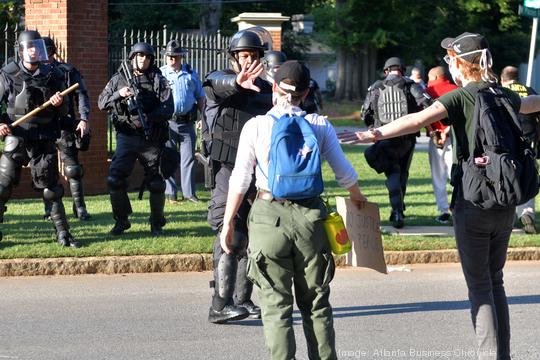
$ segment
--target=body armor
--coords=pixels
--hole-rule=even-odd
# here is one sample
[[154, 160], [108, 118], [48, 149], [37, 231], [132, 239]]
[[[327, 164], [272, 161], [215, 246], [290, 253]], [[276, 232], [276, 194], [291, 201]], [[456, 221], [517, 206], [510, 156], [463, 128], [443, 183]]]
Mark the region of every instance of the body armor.
[[381, 82], [377, 89], [378, 93], [376, 97], [376, 103], [373, 107], [375, 110], [375, 126], [378, 127], [389, 123], [409, 113], [408, 98], [407, 93], [407, 87], [405, 79], [401, 77], [390, 80], [386, 80]]
[[[215, 106], [207, 106], [205, 109], [205, 129], [203, 129], [203, 137], [211, 139], [211, 144], [209, 150], [211, 158], [219, 162], [234, 164], [240, 135], [242, 129], [244, 125], [248, 120], [257, 115], [262, 115], [272, 108], [270, 83], [258, 78], [254, 83], [261, 88], [261, 92], [247, 91], [241, 91], [227, 98], [227, 100]], [[237, 75], [231, 70], [226, 70], [217, 75]], [[206, 105], [212, 105], [210, 101]]]
[[[32, 76], [21, 68], [19, 64], [11, 62], [1, 70], [7, 75], [9, 80], [13, 85], [14, 91], [9, 93], [7, 101], [7, 114], [12, 122], [17, 120], [32, 110], [38, 107], [47, 101], [58, 91], [63, 90], [63, 81], [62, 74], [55, 68], [48, 66], [40, 66], [38, 75]], [[39, 133], [38, 138], [56, 138], [58, 133], [58, 126], [49, 124], [59, 118], [57, 110], [52, 106], [43, 110], [26, 122], [20, 125], [20, 128]]]

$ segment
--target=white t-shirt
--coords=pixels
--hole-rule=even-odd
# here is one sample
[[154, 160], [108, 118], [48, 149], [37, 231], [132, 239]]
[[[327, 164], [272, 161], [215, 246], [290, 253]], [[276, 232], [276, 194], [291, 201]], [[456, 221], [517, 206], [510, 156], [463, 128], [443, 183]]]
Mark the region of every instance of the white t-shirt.
[[[287, 112], [283, 108], [275, 106], [265, 115], [257, 116], [249, 120], [242, 129], [234, 167], [229, 182], [229, 190], [239, 194], [245, 194], [249, 187], [254, 169], [255, 171], [257, 189], [269, 191], [268, 180], [265, 174], [268, 174], [269, 156], [272, 129], [274, 122]], [[338, 184], [344, 188], [348, 188], [357, 182], [358, 177], [354, 169], [343, 153], [333, 127], [326, 117], [315, 114], [309, 114], [304, 117], [311, 125], [317, 139], [321, 155], [329, 164], [335, 173]], [[288, 113], [292, 115], [301, 115], [306, 114], [298, 107], [293, 107]]]

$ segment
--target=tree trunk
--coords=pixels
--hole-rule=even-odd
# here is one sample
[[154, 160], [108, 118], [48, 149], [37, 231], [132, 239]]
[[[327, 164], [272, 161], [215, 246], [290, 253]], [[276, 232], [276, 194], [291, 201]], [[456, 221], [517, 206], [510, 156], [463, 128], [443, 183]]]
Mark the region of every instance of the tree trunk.
[[337, 53], [337, 74], [336, 85], [335, 100], [341, 100], [345, 97], [346, 87], [346, 73], [347, 55], [345, 50], [341, 48], [338, 48]]
[[202, 5], [201, 6], [200, 30], [202, 34], [216, 34], [220, 27], [220, 21], [222, 6], [221, 0], [208, 0], [206, 4]]

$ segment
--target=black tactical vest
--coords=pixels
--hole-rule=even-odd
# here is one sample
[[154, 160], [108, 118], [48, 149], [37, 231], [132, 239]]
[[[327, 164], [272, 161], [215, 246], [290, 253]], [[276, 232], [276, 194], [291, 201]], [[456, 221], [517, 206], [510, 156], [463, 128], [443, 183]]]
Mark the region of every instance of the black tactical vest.
[[390, 79], [386, 79], [376, 84], [374, 91], [377, 92], [374, 98], [374, 103], [371, 105], [374, 110], [375, 123], [375, 127], [379, 127], [389, 123], [409, 113], [409, 90], [406, 81], [402, 76]]
[[[139, 90], [139, 95], [138, 99], [140, 104], [141, 104], [143, 113], [147, 114], [153, 111], [160, 106], [160, 94], [155, 90], [156, 72], [150, 72], [149, 73], [141, 75], [135, 78], [135, 81]], [[122, 99], [114, 102], [114, 108], [113, 120], [116, 130], [123, 133], [133, 134], [134, 131], [141, 134], [143, 133], [142, 128], [136, 128], [134, 120], [138, 119], [137, 111], [129, 112], [126, 99]], [[126, 79], [118, 72], [118, 81], [116, 91], [126, 86], [130, 86]]]
[[213, 125], [210, 131], [211, 140], [210, 153], [210, 157], [214, 160], [225, 163], [234, 164], [236, 157], [239, 139], [241, 131], [245, 123], [254, 116], [266, 114], [272, 107], [272, 95], [270, 83], [258, 78], [254, 83], [262, 90], [259, 92], [244, 90], [231, 96], [221, 103], [216, 112], [204, 114], [207, 116], [206, 122]]
[[[62, 91], [64, 87], [62, 74], [56, 69], [52, 67], [44, 65], [40, 65], [38, 74], [34, 76], [28, 73], [21, 68], [19, 64], [11, 62], [2, 69], [12, 85], [12, 91], [8, 94], [7, 105], [7, 113], [12, 123], [50, 99], [57, 91]], [[56, 138], [58, 135], [58, 126], [59, 116], [57, 111], [54, 106], [50, 106], [34, 116], [28, 121], [18, 126], [18, 128], [28, 131], [26, 135], [32, 138]]]

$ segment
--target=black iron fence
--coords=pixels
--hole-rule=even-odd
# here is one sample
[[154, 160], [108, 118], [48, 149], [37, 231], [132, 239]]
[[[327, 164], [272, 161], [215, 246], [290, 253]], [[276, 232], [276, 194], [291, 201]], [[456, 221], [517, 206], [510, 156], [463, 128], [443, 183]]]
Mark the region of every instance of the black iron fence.
[[[152, 45], [157, 53], [156, 60], [159, 66], [165, 65], [165, 57], [160, 55], [160, 51], [165, 49], [166, 45], [170, 40], [175, 39], [179, 40], [182, 46], [188, 50], [188, 53], [183, 57], [183, 61], [188, 64], [198, 73], [202, 80], [210, 71], [217, 69], [224, 69], [227, 65], [227, 56], [225, 51], [228, 45], [230, 38], [221, 35], [219, 30], [217, 34], [205, 35], [194, 33], [174, 32], [169, 30], [165, 25], [161, 31], [125, 30], [109, 34], [109, 64], [108, 69], [110, 77], [118, 70], [122, 61], [127, 58], [132, 45], [138, 42], [146, 42]], [[115, 151], [114, 130], [111, 121], [109, 121], [108, 142], [108, 150], [111, 155]]]
[[15, 27], [11, 27], [6, 23], [3, 31], [3, 35], [0, 39], [0, 51], [1, 49], [0, 57], [0, 64], [5, 64], [8, 59], [13, 59], [17, 60], [18, 54], [14, 51], [15, 47], [16, 40], [19, 32], [19, 24], [15, 25]]
[[[187, 63], [203, 78], [211, 71], [227, 67], [227, 56], [225, 50], [229, 42], [230, 38], [219, 33], [210, 35], [172, 31], [165, 25], [160, 31], [151, 31], [128, 29], [109, 33], [108, 42], [109, 51], [108, 72], [109, 78], [117, 71], [121, 63], [128, 55], [133, 44], [141, 41], [149, 43], [156, 49], [158, 66], [165, 65], [165, 59], [159, 52], [166, 47], [167, 42], [176, 38], [188, 52], [182, 60]], [[10, 27], [6, 24], [4, 28], [4, 32], [0, 39], [0, 64], [6, 63], [8, 59], [17, 60], [18, 54], [14, 49], [18, 33], [22, 30], [18, 25]], [[111, 123], [109, 120], [108, 143], [108, 150], [111, 154], [115, 151], [114, 131]], [[82, 74], [88, 78], [93, 74]]]

